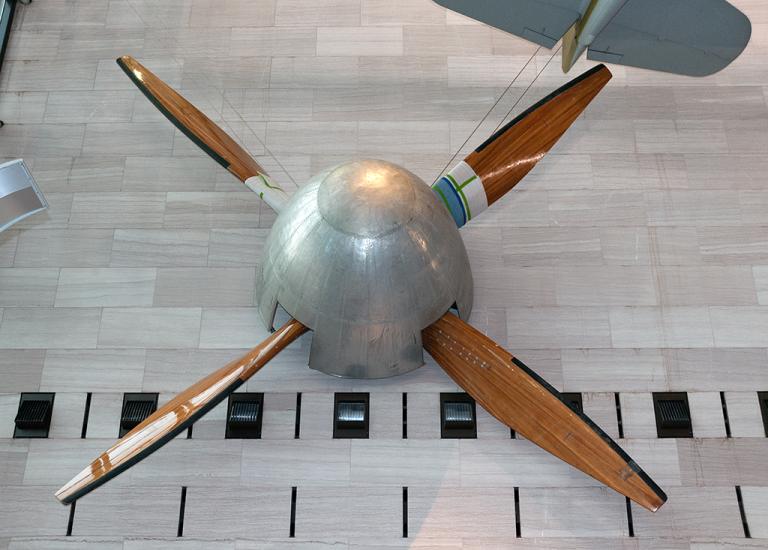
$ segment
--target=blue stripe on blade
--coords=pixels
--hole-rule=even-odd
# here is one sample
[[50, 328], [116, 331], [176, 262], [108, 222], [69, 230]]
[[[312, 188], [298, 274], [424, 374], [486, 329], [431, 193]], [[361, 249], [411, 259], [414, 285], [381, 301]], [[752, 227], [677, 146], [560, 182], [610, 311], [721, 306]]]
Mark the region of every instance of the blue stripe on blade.
[[464, 226], [467, 222], [467, 217], [465, 209], [461, 199], [457, 191], [447, 177], [443, 177], [433, 185], [433, 188], [442, 192], [442, 196], [445, 200], [447, 206], [458, 227]]

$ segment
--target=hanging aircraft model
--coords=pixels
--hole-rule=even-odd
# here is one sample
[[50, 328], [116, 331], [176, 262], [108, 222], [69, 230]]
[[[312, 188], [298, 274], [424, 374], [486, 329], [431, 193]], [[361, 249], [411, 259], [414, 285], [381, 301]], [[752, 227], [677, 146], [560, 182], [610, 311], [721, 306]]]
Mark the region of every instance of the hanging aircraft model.
[[532, 442], [653, 512], [666, 501], [666, 495], [622, 449], [586, 416], [568, 407], [557, 391], [523, 363], [466, 322], [472, 308], [473, 288], [469, 259], [458, 229], [512, 189], [541, 159], [611, 78], [610, 72], [600, 64], [560, 88], [509, 122], [431, 187], [401, 166], [378, 160], [353, 161], [325, 170], [289, 197], [239, 145], [207, 117], [133, 58], [126, 56], [116, 62], [171, 122], [279, 213], [265, 246], [256, 294], [264, 323], [271, 328], [279, 304], [292, 318], [251, 351], [183, 391], [123, 437], [56, 493], [62, 503], [71, 503], [158, 449], [231, 394], [284, 348], [308, 330], [313, 330], [309, 366], [332, 375], [359, 378], [382, 378], [407, 372], [423, 365], [423, 349], [488, 412]]
[[567, 73], [586, 49], [587, 59], [693, 76], [706, 76], [722, 70], [740, 55], [750, 39], [752, 25], [744, 14], [725, 0], [434, 0], [437, 4], [550, 49], [562, 38], [562, 70]]

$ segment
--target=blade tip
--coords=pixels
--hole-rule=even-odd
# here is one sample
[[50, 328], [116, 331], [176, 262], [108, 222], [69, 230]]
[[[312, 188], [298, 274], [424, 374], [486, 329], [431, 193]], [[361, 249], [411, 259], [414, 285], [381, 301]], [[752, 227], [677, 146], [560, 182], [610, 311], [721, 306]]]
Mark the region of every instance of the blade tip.
[[609, 68], [603, 63], [599, 63], [591, 69], [583, 74], [585, 75], [589, 74], [589, 76], [593, 77], [599, 75], [604, 79], [605, 83], [612, 79], [613, 75]]
[[125, 70], [127, 70], [130, 65], [134, 65], [136, 62], [132, 56], [128, 55], [123, 55], [116, 58], [116, 62], [119, 66]]
[[65, 506], [71, 504], [75, 500], [71, 492], [64, 488], [60, 488], [54, 495], [55, 497], [59, 502], [59, 503]]
[[642, 502], [637, 502], [642, 506], [651, 512], [655, 513], [666, 503], [668, 498], [665, 492], [659, 489], [653, 493], [653, 497]]

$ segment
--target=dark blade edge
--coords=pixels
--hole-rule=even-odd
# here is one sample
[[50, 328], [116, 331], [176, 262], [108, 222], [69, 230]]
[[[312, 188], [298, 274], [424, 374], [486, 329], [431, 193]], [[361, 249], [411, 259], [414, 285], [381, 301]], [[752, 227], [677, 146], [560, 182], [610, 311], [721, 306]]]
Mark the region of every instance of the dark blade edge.
[[[573, 412], [577, 415], [613, 449], [629, 466], [654, 492], [663, 502], [667, 502], [667, 495], [650, 477], [619, 445], [585, 414], [577, 411], [568, 407]], [[561, 394], [545, 380], [514, 356], [512, 362], [567, 406], [563, 400]]]
[[170, 440], [174, 438], [227, 397], [245, 382], [238, 378], [231, 384], [219, 395], [214, 398], [167, 434], [132, 458], [111, 470], [79, 491], [61, 500], [62, 504], [70, 504], [118, 475], [142, 460], [165, 444]]
[[118, 58], [116, 62], [128, 76], [137, 87], [147, 98], [169, 121], [215, 161], [226, 169], [229, 169], [230, 163], [213, 150], [175, 117], [165, 107], [143, 84], [133, 73], [131, 69], [126, 65], [122, 58]]
[[548, 102], [606, 67], [604, 64], [599, 64], [575, 78], [546, 96], [528, 108], [496, 132], [478, 147], [475, 150], [476, 154], [481, 152], [513, 126], [529, 115], [534, 111]]

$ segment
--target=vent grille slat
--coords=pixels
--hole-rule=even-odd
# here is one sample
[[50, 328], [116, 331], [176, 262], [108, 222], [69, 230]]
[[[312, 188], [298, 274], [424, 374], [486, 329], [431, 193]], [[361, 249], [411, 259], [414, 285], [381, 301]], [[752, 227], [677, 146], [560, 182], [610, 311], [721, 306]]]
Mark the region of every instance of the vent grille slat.
[[123, 410], [121, 421], [121, 427], [126, 430], [130, 430], [136, 427], [154, 412], [155, 405], [154, 401], [146, 400], [137, 400], [133, 401], [126, 401]]
[[125, 393], [123, 396], [123, 402], [120, 419], [119, 430], [119, 437], [123, 437], [154, 413], [157, 408], [158, 393]]
[[661, 416], [661, 422], [664, 427], [675, 428], [685, 427], [690, 420], [688, 411], [683, 401], [679, 400], [659, 400], [659, 408]]
[[26, 400], [20, 404], [19, 410], [15, 419], [15, 423], [18, 428], [25, 429], [41, 429], [45, 428], [46, 422], [49, 415], [51, 401], [43, 400]]
[[464, 402], [445, 402], [445, 419], [446, 423], [451, 424], [471, 425], [473, 421], [473, 414], [471, 404]]
[[258, 402], [239, 401], [233, 403], [232, 410], [230, 416], [230, 423], [238, 427], [252, 427], [257, 426], [260, 407]]
[[337, 421], [350, 424], [362, 424], [365, 420], [365, 403], [359, 402], [339, 402]]

